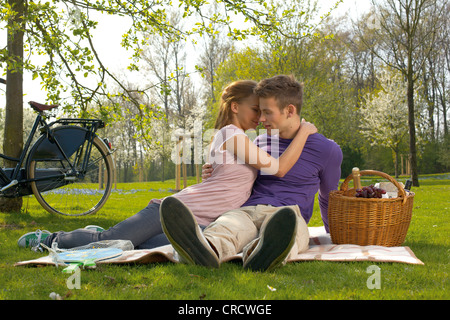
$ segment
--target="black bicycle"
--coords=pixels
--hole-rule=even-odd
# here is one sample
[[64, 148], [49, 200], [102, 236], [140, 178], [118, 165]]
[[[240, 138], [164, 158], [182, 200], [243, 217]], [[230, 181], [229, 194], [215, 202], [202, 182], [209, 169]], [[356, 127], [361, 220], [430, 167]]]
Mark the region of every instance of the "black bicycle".
[[[28, 103], [38, 114], [19, 158], [15, 158], [0, 154], [1, 158], [17, 163], [14, 168], [0, 168], [0, 196], [14, 198], [34, 194], [38, 202], [49, 212], [73, 216], [92, 214], [100, 210], [107, 200], [111, 192], [113, 173], [113, 163], [111, 146], [107, 139], [101, 139], [96, 134], [97, 130], [104, 127], [104, 121], [96, 119], [75, 119], [63, 118], [47, 124], [47, 111], [57, 108], [59, 105], [47, 105], [34, 102]], [[36, 134], [40, 134], [37, 140], [32, 144], [33, 139]]]

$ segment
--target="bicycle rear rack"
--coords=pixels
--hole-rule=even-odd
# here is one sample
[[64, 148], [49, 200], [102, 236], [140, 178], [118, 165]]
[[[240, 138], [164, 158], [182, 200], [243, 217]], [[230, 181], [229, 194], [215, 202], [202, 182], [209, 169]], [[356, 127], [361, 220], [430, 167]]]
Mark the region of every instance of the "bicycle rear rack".
[[106, 127], [104, 121], [97, 119], [86, 119], [66, 118], [62, 118], [50, 123], [49, 127], [55, 124], [69, 125], [73, 124], [80, 125], [84, 127], [91, 126], [95, 126], [97, 130], [98, 129]]

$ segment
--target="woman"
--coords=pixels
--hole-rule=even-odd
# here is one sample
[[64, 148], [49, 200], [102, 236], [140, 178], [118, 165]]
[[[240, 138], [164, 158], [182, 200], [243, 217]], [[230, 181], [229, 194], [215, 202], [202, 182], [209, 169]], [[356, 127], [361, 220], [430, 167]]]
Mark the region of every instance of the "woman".
[[[215, 125], [215, 129], [220, 129], [214, 136], [211, 144], [209, 161], [214, 169], [212, 176], [202, 183], [188, 187], [174, 195], [191, 209], [199, 225], [204, 228], [212, 222], [223, 213], [231, 209], [239, 208], [250, 195], [258, 169], [282, 177], [294, 165], [301, 153], [308, 136], [316, 132], [315, 126], [307, 122], [302, 122], [301, 128], [286, 151], [277, 160], [251, 142], [245, 133], [246, 130], [255, 129], [259, 122], [260, 113], [258, 97], [252, 92], [257, 82], [246, 80], [232, 82], [222, 93], [219, 114]], [[170, 244], [162, 230], [159, 213], [161, 199], [153, 199], [146, 208], [114, 226], [104, 231], [93, 228], [78, 229], [70, 232], [61, 232], [52, 233], [45, 231], [32, 232], [24, 235], [17, 241], [20, 247], [39, 247], [41, 242], [50, 248], [53, 242], [57, 242], [59, 248], [71, 248], [88, 244], [94, 242], [108, 240], [130, 240], [136, 249], [147, 249]]]

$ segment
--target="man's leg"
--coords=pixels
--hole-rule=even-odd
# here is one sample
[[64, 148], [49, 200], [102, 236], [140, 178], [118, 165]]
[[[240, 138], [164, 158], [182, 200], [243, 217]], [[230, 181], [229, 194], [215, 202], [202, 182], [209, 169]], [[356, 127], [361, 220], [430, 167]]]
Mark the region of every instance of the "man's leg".
[[204, 235], [218, 255], [220, 261], [224, 261], [233, 256], [241, 252], [242, 250], [248, 243], [256, 238], [258, 234], [258, 229], [254, 222], [252, 216], [255, 209], [253, 205], [248, 207], [244, 207], [226, 212], [219, 217], [204, 230]]
[[295, 213], [291, 208], [283, 207], [271, 215], [268, 215], [260, 231], [260, 238], [249, 244], [243, 254], [244, 268], [256, 271], [269, 271], [281, 264], [285, 259], [294, 245], [297, 227], [297, 217]]
[[297, 218], [297, 228], [295, 242], [289, 254], [286, 259], [295, 258], [298, 254], [306, 251], [309, 247], [309, 233], [307, 224], [301, 214], [299, 207], [297, 205], [293, 206], [288, 206], [296, 212]]
[[173, 247], [181, 258], [180, 260], [187, 263], [200, 265], [217, 268], [219, 267], [219, 261], [216, 254], [202, 234], [202, 231], [190, 209], [181, 201], [175, 197], [167, 197], [162, 201], [160, 209], [160, 217], [163, 230]]
[[307, 251], [309, 242], [309, 233], [306, 223], [301, 215], [299, 206], [276, 207], [259, 205], [256, 209], [253, 214], [254, 223], [260, 230], [258, 238], [248, 243], [243, 250], [244, 267], [254, 270], [270, 270], [283, 263], [291, 257], [295, 257], [298, 253]]

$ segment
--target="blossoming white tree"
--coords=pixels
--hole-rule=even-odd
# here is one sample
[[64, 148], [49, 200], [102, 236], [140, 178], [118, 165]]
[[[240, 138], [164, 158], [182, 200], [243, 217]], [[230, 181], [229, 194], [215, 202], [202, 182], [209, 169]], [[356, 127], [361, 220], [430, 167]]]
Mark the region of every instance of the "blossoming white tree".
[[360, 131], [369, 140], [372, 145], [379, 145], [388, 147], [393, 151], [395, 167], [395, 176], [398, 177], [398, 156], [401, 143], [408, 133], [408, 109], [406, 97], [407, 84], [400, 73], [396, 71], [387, 69], [379, 75], [380, 89], [376, 94], [366, 94], [363, 98], [363, 103], [360, 109], [361, 117]]

